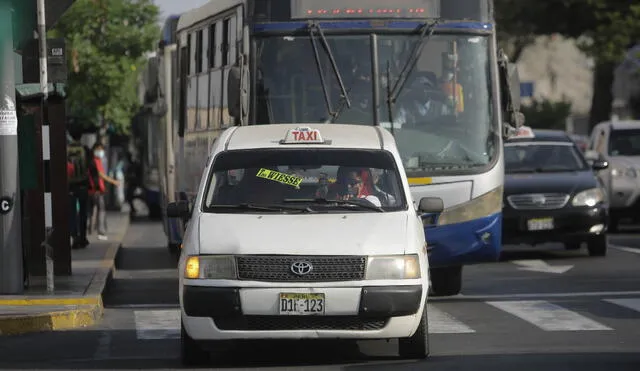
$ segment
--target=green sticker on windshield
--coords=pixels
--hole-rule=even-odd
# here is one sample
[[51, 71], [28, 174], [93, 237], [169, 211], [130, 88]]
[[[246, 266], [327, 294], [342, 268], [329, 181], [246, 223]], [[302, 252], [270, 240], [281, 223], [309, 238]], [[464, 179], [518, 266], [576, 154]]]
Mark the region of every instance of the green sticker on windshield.
[[256, 175], [257, 177], [266, 179], [278, 182], [283, 184], [292, 186], [297, 188], [303, 182], [303, 178], [293, 175], [291, 175], [272, 170], [261, 168]]

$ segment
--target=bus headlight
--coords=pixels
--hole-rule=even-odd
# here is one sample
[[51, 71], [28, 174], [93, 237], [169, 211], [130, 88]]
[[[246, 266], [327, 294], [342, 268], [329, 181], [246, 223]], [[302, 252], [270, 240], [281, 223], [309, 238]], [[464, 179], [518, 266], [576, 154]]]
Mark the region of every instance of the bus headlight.
[[574, 196], [572, 201], [572, 205], [576, 207], [584, 206], [591, 207], [596, 205], [604, 200], [604, 195], [601, 189], [597, 188], [592, 188], [594, 189], [589, 189], [578, 193]]
[[380, 256], [372, 256], [368, 258], [366, 273], [366, 280], [385, 280], [408, 279], [416, 279], [421, 277], [420, 266], [418, 255], [412, 255]]
[[503, 198], [503, 187], [500, 186], [468, 202], [444, 210], [438, 219], [438, 225], [444, 225], [460, 223], [476, 219], [498, 213], [502, 210]]
[[237, 279], [236, 269], [235, 260], [233, 256], [190, 256], [186, 261], [185, 266], [184, 277], [188, 279]]

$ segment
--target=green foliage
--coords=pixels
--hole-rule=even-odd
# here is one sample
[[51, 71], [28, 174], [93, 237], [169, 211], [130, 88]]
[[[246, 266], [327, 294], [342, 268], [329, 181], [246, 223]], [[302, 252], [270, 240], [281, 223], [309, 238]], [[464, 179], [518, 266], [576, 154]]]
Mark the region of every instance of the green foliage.
[[619, 62], [624, 54], [640, 37], [640, 4], [636, 1], [586, 0], [556, 0], [534, 1], [510, 0], [495, 0], [496, 14], [500, 40], [504, 43], [508, 43], [514, 39], [519, 40], [532, 40], [536, 36], [557, 33], [573, 38], [580, 38], [590, 41], [580, 43], [581, 47], [600, 62]]
[[154, 49], [161, 33], [157, 22], [159, 10], [152, 0], [77, 0], [64, 15], [53, 32], [67, 40], [69, 62], [68, 100], [72, 117], [77, 117], [78, 121], [98, 124], [99, 117], [114, 125], [118, 133], [125, 133], [129, 131], [130, 120], [139, 106], [136, 84], [139, 72], [146, 62], [145, 53]]
[[525, 116], [526, 121], [525, 125], [535, 129], [549, 129], [564, 130], [566, 119], [571, 115], [571, 103], [566, 101], [556, 102], [544, 99], [545, 100], [534, 100], [531, 105], [522, 106], [522, 112]]

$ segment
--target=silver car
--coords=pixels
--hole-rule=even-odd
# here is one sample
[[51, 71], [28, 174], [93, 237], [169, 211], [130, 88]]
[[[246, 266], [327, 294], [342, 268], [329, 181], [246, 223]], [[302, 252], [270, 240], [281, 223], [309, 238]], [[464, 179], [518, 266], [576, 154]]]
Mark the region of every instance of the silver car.
[[599, 159], [603, 159], [609, 162], [609, 168], [597, 173], [608, 192], [610, 208], [610, 216], [609, 231], [616, 231], [620, 221], [629, 218], [635, 222], [640, 221], [640, 120], [631, 120], [623, 121], [614, 120], [601, 123], [595, 126], [591, 134], [589, 149], [586, 154], [587, 158], [592, 161]]

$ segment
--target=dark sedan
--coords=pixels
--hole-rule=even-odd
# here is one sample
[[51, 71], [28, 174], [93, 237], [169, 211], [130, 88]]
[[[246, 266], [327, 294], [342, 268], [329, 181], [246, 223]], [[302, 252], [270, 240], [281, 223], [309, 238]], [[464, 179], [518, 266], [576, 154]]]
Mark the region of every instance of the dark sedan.
[[608, 206], [603, 188], [593, 171], [608, 168], [606, 161], [596, 161], [590, 166], [572, 139], [565, 132], [540, 130], [534, 131], [532, 136], [519, 137], [508, 140], [504, 145], [505, 165], [505, 180], [503, 214], [503, 244], [524, 244], [533, 245], [552, 242], [563, 242], [567, 249], [579, 249], [582, 243], [586, 242], [589, 254], [593, 256], [605, 256], [607, 249], [606, 235], [608, 220]]

